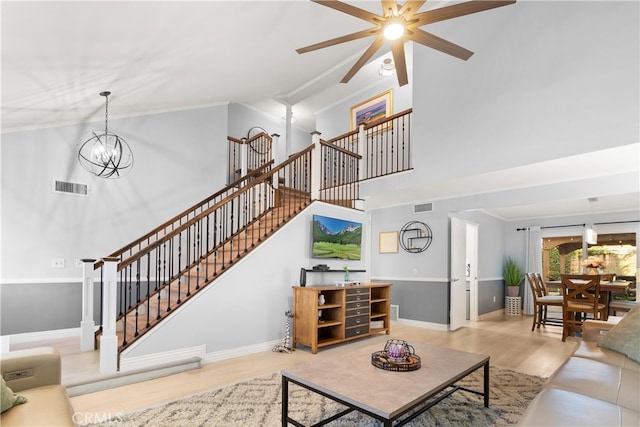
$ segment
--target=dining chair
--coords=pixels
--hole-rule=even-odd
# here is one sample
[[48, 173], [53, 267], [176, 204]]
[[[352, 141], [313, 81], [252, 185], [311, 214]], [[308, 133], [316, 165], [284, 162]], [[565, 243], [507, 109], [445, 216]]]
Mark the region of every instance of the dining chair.
[[537, 327], [539, 329], [541, 325], [551, 324], [561, 326], [563, 321], [559, 319], [548, 318], [547, 315], [549, 306], [553, 306], [562, 307], [563, 300], [562, 296], [555, 296], [545, 295], [544, 284], [538, 278], [538, 274], [534, 273], [526, 273], [527, 282], [528, 282], [533, 296], [534, 306], [534, 314], [533, 318], [532, 331]]
[[599, 299], [600, 281], [600, 275], [562, 274], [561, 277], [563, 304], [563, 332], [562, 341], [566, 341], [567, 336], [573, 335], [577, 332], [582, 332], [582, 324], [587, 315], [591, 315], [595, 321], [604, 318], [603, 314], [606, 307]]
[[610, 301], [609, 306], [609, 316], [616, 316], [618, 313], [618, 311], [622, 311], [627, 312], [629, 311], [637, 305], [637, 301], [621, 300], [613, 300], [615, 301]]
[[547, 284], [543, 279], [541, 273], [535, 273], [535, 275], [539, 284], [542, 286], [543, 291], [543, 295], [548, 296], [546, 295], [550, 295], [550, 292]]
[[[603, 292], [601, 288], [600, 296], [599, 294], [599, 299], [601, 303], [605, 304], [604, 320], [608, 319], [610, 303], [614, 297], [613, 292]], [[608, 273], [606, 274], [600, 274], [600, 284], [606, 283], [614, 281], [615, 274]]]
[[607, 274], [601, 274], [600, 277], [600, 282], [610, 282], [614, 280], [614, 278], [615, 274], [605, 273]]

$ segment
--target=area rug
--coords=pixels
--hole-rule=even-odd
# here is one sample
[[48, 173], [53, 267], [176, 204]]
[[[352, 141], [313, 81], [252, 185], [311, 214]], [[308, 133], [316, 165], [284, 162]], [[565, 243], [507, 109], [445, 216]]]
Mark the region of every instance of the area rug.
[[[281, 377], [279, 372], [237, 384], [183, 398], [138, 411], [120, 415], [108, 422], [91, 426], [164, 427], [187, 426], [217, 426], [268, 427], [281, 425]], [[490, 367], [490, 408], [484, 408], [482, 396], [462, 391], [457, 391], [406, 425], [411, 427], [424, 426], [498, 426], [515, 424], [531, 401], [542, 389], [545, 379], [494, 367]], [[294, 384], [289, 385], [289, 411], [291, 417], [306, 425], [312, 425], [344, 409], [342, 405], [320, 396]], [[381, 422], [358, 412], [351, 413], [328, 424], [328, 426], [356, 426], [369, 427], [380, 426]], [[482, 391], [483, 377], [481, 369], [457, 384]]]

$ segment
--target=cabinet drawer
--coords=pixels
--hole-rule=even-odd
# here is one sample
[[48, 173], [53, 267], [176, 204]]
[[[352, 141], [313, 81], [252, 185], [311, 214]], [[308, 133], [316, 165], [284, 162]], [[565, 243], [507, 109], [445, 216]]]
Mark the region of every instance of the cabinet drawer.
[[349, 302], [345, 305], [347, 310], [356, 309], [362, 309], [369, 308], [369, 301], [358, 301], [354, 302]]
[[350, 288], [346, 289], [346, 294], [349, 295], [358, 295], [358, 294], [362, 295], [364, 294], [368, 296], [369, 294], [369, 288], [361, 288], [357, 287], [355, 288]]
[[368, 315], [370, 311], [368, 306], [367, 304], [357, 303], [353, 303], [356, 304], [362, 304], [360, 305], [362, 306], [349, 309], [346, 310], [345, 313], [347, 317], [351, 316]]
[[364, 326], [360, 326], [349, 328], [347, 328], [345, 332], [345, 337], [347, 338], [354, 337], [360, 335], [365, 335], [369, 333], [369, 326], [367, 325], [362, 325]]
[[369, 300], [369, 295], [368, 293], [366, 294], [353, 294], [351, 295], [347, 294], [346, 296], [346, 300], [347, 302], [360, 301], [364, 301], [368, 302]]
[[367, 325], [368, 328], [369, 318], [369, 317], [366, 313], [365, 315], [350, 317], [345, 319], [345, 323], [346, 327], [356, 326], [361, 325]]

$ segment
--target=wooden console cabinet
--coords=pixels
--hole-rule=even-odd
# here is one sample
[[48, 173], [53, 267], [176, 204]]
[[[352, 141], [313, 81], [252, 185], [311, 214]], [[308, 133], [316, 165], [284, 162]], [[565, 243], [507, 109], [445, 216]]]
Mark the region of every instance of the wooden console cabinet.
[[337, 286], [313, 286], [307, 287], [293, 286], [294, 317], [293, 322], [293, 345], [294, 349], [299, 344], [310, 347], [313, 354], [317, 353], [318, 348], [382, 332], [390, 335], [390, 290], [391, 284], [383, 283], [371, 283], [367, 284], [341, 287]]

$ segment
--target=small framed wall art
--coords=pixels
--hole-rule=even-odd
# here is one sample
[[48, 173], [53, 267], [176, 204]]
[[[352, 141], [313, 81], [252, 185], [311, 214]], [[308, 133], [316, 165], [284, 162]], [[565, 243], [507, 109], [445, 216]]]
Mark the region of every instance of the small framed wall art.
[[364, 124], [365, 126], [378, 120], [390, 117], [393, 113], [392, 89], [386, 91], [358, 104], [352, 107], [350, 119], [351, 130], [357, 129], [360, 124]]
[[379, 232], [379, 253], [398, 253], [398, 231], [387, 231], [385, 232]]

